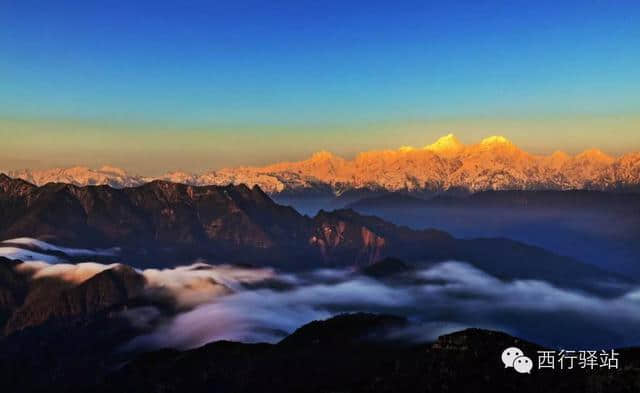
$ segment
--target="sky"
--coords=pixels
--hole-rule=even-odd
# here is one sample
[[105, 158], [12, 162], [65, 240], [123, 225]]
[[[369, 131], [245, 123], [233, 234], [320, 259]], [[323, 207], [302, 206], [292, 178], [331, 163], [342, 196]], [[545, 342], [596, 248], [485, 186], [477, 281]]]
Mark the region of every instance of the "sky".
[[150, 175], [172, 169], [199, 170], [303, 158], [321, 148], [347, 157], [363, 150], [425, 145], [450, 132], [469, 144], [489, 135], [503, 134], [522, 147], [541, 154], [559, 149], [574, 153], [594, 146], [614, 155], [640, 149], [640, 3], [636, 0], [530, 1], [260, 1], [61, 1], [1, 0], [0, 5], [0, 137], [5, 148], [0, 151], [0, 168], [7, 168], [110, 164]]

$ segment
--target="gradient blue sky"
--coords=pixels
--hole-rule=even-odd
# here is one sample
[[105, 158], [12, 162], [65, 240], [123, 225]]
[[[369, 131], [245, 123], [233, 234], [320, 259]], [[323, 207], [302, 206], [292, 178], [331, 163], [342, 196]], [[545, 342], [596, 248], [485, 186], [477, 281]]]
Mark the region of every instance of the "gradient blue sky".
[[[369, 130], [379, 143], [369, 142], [374, 147], [388, 142], [380, 128], [413, 126], [399, 143], [428, 143], [439, 134], [455, 131], [463, 140], [472, 136], [466, 127], [491, 118], [495, 125], [517, 120], [516, 141], [540, 150], [561, 148], [574, 151], [613, 139], [612, 153], [640, 147], [640, 2], [636, 0], [568, 1], [253, 1], [51, 1], [5, 0], [0, 3], [0, 137], [12, 139], [21, 156], [50, 154], [52, 164], [63, 151], [48, 151], [46, 146], [38, 146], [33, 135], [55, 135], [65, 141], [64, 124], [90, 122], [86, 132], [118, 133], [154, 136], [158, 132], [202, 132], [210, 138], [212, 149], [230, 133], [267, 138], [286, 134], [323, 136], [317, 147], [344, 153], [358, 150], [361, 146], [346, 145], [340, 136], [351, 131], [354, 143]], [[606, 125], [594, 135], [556, 147], [559, 127], [540, 132], [539, 120], [561, 119], [574, 131], [595, 118]], [[271, 157], [256, 156], [255, 161], [296, 156], [273, 147]], [[487, 133], [512, 134], [507, 126]], [[526, 123], [531, 125], [538, 135], [526, 135]], [[424, 136], [414, 125], [425, 124]], [[224, 166], [224, 162], [210, 162], [208, 166]], [[435, 123], [443, 124], [441, 132], [434, 128]], [[81, 126], [73, 135], [83, 134]], [[333, 132], [335, 139], [323, 138]], [[32, 135], [22, 141], [20, 134]]]

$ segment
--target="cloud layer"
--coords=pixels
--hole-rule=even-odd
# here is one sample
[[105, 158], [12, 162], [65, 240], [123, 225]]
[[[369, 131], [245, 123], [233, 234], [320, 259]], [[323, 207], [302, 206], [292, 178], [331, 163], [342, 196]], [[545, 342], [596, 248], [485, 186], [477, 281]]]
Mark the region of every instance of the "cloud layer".
[[[129, 342], [128, 347], [158, 348], [164, 347], [193, 348], [215, 340], [236, 340], [250, 342], [276, 342], [306, 323], [340, 313], [361, 311], [389, 313], [408, 317], [411, 323], [408, 328], [394, 333], [395, 338], [423, 341], [433, 340], [439, 335], [469, 327], [497, 329], [539, 343], [560, 348], [600, 349], [640, 344], [640, 288], [628, 288], [623, 296], [608, 298], [596, 294], [556, 287], [545, 281], [531, 280], [503, 281], [464, 262], [447, 261], [385, 279], [376, 279], [348, 270], [322, 269], [304, 273], [286, 274], [272, 270], [199, 263], [167, 269], [137, 270], [146, 281], [144, 294], [152, 305], [127, 310], [124, 315], [136, 326], [145, 326], [147, 333]], [[36, 278], [55, 277], [75, 285], [102, 271], [118, 266], [90, 262], [74, 264], [41, 260], [24, 262], [16, 268]]]
[[266, 287], [238, 290], [206, 301], [172, 318], [150, 334], [138, 338], [131, 344], [149, 347], [193, 348], [219, 339], [255, 342], [276, 342], [300, 326], [313, 320], [324, 319], [341, 312], [366, 311], [390, 313], [407, 316], [412, 322], [409, 328], [395, 333], [397, 337], [420, 341], [431, 341], [439, 335], [469, 327], [480, 327], [500, 330], [551, 346], [562, 347], [607, 347], [640, 344], [640, 306], [640, 291], [630, 291], [625, 296], [609, 299], [590, 294], [558, 288], [541, 281], [520, 281], [504, 282], [465, 263], [450, 260], [390, 281], [381, 281], [346, 271], [335, 271], [301, 275], [287, 281], [294, 284], [287, 289]]

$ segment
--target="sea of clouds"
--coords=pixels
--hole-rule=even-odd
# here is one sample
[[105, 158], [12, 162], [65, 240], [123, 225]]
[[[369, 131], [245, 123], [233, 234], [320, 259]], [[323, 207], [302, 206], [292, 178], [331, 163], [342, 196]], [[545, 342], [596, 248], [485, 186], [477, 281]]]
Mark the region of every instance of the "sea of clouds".
[[389, 280], [379, 280], [348, 271], [326, 271], [288, 278], [289, 288], [263, 287], [237, 291], [205, 301], [189, 310], [179, 314], [157, 327], [153, 333], [139, 337], [132, 344], [141, 346], [191, 348], [216, 340], [233, 340], [249, 342], [276, 342], [307, 322], [327, 318], [338, 313], [363, 311], [404, 315], [412, 321], [408, 328], [395, 332], [395, 337], [416, 341], [432, 341], [440, 335], [470, 327], [478, 327], [504, 331], [540, 343], [556, 347], [571, 347], [606, 348], [640, 344], [640, 291], [629, 291], [623, 297], [603, 298], [592, 294], [559, 288], [542, 281], [524, 280], [505, 282], [485, 273], [466, 263], [455, 261], [448, 261]]
[[[640, 289], [629, 287], [621, 296], [607, 297], [575, 289], [560, 288], [540, 280], [501, 280], [467, 263], [458, 261], [444, 261], [383, 279], [377, 279], [352, 270], [321, 269], [303, 273], [285, 273], [270, 269], [207, 264], [202, 262], [166, 269], [137, 270], [146, 280], [145, 297], [171, 299], [174, 305], [170, 312], [161, 307], [147, 306], [128, 309], [123, 315], [135, 326], [145, 326], [148, 330], [123, 347], [148, 349], [170, 347], [183, 349], [197, 347], [216, 340], [232, 340], [248, 342], [277, 342], [309, 321], [325, 319], [340, 313], [362, 311], [403, 315], [411, 321], [407, 328], [393, 332], [392, 338], [424, 342], [436, 339], [439, 335], [471, 327], [499, 330], [532, 341], [557, 348], [602, 349], [640, 344]], [[31, 260], [16, 267], [35, 278], [55, 276], [76, 285], [104, 270], [118, 266], [90, 262], [76, 264]]]

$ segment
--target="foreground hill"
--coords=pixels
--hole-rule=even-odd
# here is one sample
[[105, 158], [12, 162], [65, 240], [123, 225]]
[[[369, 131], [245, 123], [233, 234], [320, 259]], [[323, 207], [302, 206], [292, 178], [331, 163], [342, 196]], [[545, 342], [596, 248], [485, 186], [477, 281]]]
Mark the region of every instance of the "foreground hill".
[[513, 369], [505, 369], [500, 359], [504, 348], [516, 346], [535, 360], [540, 346], [494, 331], [470, 329], [439, 337], [435, 343], [419, 345], [389, 341], [387, 335], [407, 323], [401, 318], [391, 316], [364, 314], [349, 314], [305, 325], [276, 345], [217, 342], [186, 352], [168, 350], [145, 354], [105, 379], [97, 391], [161, 392], [252, 392], [256, 391], [277, 392], [459, 392], [467, 391], [486, 392], [571, 392], [584, 391], [631, 392], [638, 388], [640, 354], [637, 349], [621, 351], [621, 370], [600, 369], [596, 370], [533, 370], [530, 375], [517, 374]]
[[412, 261], [433, 262], [451, 259], [469, 262], [498, 277], [544, 279], [561, 285], [582, 286], [609, 278], [616, 282], [619, 277], [573, 259], [556, 255], [539, 248], [506, 239], [457, 239], [445, 232], [432, 229], [414, 230], [389, 223], [376, 217], [359, 215], [352, 210], [322, 211], [313, 218], [301, 215], [292, 208], [278, 205], [257, 187], [235, 186], [212, 186], [198, 187], [157, 181], [133, 188], [117, 189], [106, 186], [79, 187], [72, 185], [51, 183], [41, 187], [0, 175], [0, 239], [31, 237], [78, 248], [95, 247], [120, 249], [121, 253], [115, 259], [135, 265], [175, 265], [202, 257], [215, 262], [227, 261], [280, 267], [287, 269], [303, 269], [337, 266], [363, 266], [389, 256]]
[[[462, 271], [447, 263], [430, 272], [397, 259], [385, 259], [335, 283], [336, 277], [316, 275], [316, 283], [307, 282], [312, 276], [302, 273], [274, 275], [272, 270], [198, 264], [169, 270], [140, 270], [121, 265], [23, 263], [0, 259], [0, 378], [6, 391], [115, 392], [163, 392], [194, 391], [239, 392], [260, 390], [279, 392], [370, 392], [477, 391], [622, 392], [637, 389], [640, 354], [636, 349], [620, 351], [620, 370], [534, 370], [532, 375], [521, 375], [503, 367], [499, 356], [504, 348], [516, 345], [534, 360], [541, 347], [498, 332], [472, 329], [440, 337], [432, 342], [438, 331], [456, 331], [468, 326], [488, 326], [483, 316], [492, 315], [507, 331], [528, 332], [527, 337], [546, 343], [527, 326], [532, 323], [553, 342], [567, 342], [563, 335], [580, 336], [590, 343], [636, 343], [633, 292], [614, 300], [578, 291], [559, 291], [541, 282], [507, 282], [489, 279], [482, 272], [472, 276]], [[309, 323], [294, 331], [301, 324], [328, 316], [309, 317], [308, 310], [339, 310], [351, 303], [352, 311], [362, 311], [379, 301], [392, 307], [386, 311], [408, 315], [411, 319], [390, 315], [350, 314]], [[257, 338], [270, 331], [278, 334], [274, 344], [242, 344], [199, 334], [224, 329], [224, 339], [253, 324]], [[180, 345], [179, 337], [197, 339], [196, 345]], [[409, 303], [399, 301], [412, 293], [424, 294]], [[514, 314], [498, 318], [504, 307], [515, 307]], [[458, 311], [466, 305], [474, 319], [468, 320]], [[482, 290], [469, 292], [468, 285], [483, 285]], [[285, 329], [279, 321], [299, 321]], [[190, 350], [158, 350], [165, 347], [194, 348]], [[442, 318], [459, 322], [453, 325], [442, 322]], [[167, 323], [177, 328], [166, 330]], [[233, 339], [252, 342], [256, 339]]]
[[82, 167], [52, 169], [41, 171], [11, 171], [10, 176], [23, 179], [42, 186], [49, 182], [63, 182], [78, 185], [110, 185], [114, 187], [136, 186], [152, 180], [161, 180], [196, 185], [217, 185], [238, 184], [257, 185], [270, 195], [315, 197], [340, 195], [358, 190], [379, 191], [403, 191], [421, 194], [446, 191], [471, 193], [486, 190], [560, 190], [579, 189], [617, 191], [640, 191], [640, 153], [631, 153], [618, 157], [612, 157], [594, 148], [573, 156], [560, 151], [547, 156], [527, 153], [502, 136], [489, 137], [474, 145], [464, 145], [450, 134], [423, 148], [402, 147], [396, 150], [373, 151], [360, 153], [352, 161], [327, 152], [318, 152], [306, 160], [295, 162], [283, 162], [261, 167], [228, 168], [201, 174], [174, 172], [152, 178], [131, 175], [120, 169], [107, 166], [96, 170]]
[[401, 334], [409, 325], [406, 319], [397, 316], [359, 313], [339, 315], [325, 321], [315, 321], [303, 326], [276, 344], [249, 344], [225, 341], [214, 342], [195, 349], [184, 351], [170, 349], [134, 354], [120, 350], [123, 341], [136, 334], [124, 319], [103, 313], [65, 325], [50, 324], [0, 339], [0, 374], [5, 390], [26, 392], [184, 392], [346, 392], [457, 392], [464, 391], [493, 392], [636, 392], [640, 376], [640, 352], [637, 348], [618, 350], [619, 368], [610, 370], [606, 368], [582, 369], [577, 365], [573, 370], [540, 370], [535, 367], [530, 374], [519, 374], [512, 369], [505, 369], [501, 361], [501, 353], [505, 348], [517, 346], [537, 364], [538, 353], [543, 347], [496, 331], [468, 329], [445, 335], [430, 343], [415, 343], [403, 339]]

